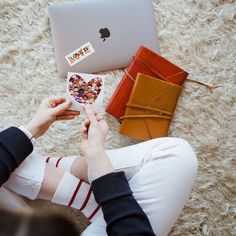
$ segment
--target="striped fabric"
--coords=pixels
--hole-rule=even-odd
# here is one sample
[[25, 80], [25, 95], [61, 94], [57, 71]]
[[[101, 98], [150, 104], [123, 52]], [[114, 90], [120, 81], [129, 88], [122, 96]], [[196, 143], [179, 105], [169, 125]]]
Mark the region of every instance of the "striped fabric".
[[96, 202], [93, 194], [90, 185], [71, 174], [69, 172], [74, 161], [78, 157], [76, 156], [72, 157], [62, 157], [54, 158], [48, 157], [45, 162], [61, 169], [66, 170], [51, 201], [58, 204], [74, 208], [80, 211], [86, 216], [88, 220], [92, 222], [97, 216], [101, 214], [101, 210], [99, 205]]
[[79, 157], [77, 156], [71, 156], [67, 157], [47, 157], [46, 162], [47, 163], [51, 165], [59, 168], [65, 171], [66, 171], [70, 172], [71, 170], [72, 165], [74, 161]]

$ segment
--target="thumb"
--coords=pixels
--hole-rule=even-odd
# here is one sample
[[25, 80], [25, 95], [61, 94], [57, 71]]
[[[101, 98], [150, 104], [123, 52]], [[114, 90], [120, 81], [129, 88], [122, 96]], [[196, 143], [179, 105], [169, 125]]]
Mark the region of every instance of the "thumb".
[[95, 124], [97, 121], [95, 114], [93, 110], [89, 104], [86, 104], [85, 106], [85, 110], [88, 118], [92, 124]]
[[56, 116], [63, 113], [64, 112], [71, 106], [71, 102], [69, 101], [62, 103], [58, 105], [54, 108], [52, 108], [54, 115], [56, 115]]

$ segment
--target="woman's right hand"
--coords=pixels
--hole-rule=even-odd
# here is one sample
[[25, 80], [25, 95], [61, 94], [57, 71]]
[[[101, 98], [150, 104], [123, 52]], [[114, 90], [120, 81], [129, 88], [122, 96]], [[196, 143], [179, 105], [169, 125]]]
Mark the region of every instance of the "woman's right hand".
[[59, 95], [60, 96], [53, 96], [49, 98], [44, 99], [39, 106], [38, 110], [30, 121], [25, 127], [32, 135], [35, 139], [43, 135], [49, 128], [52, 124], [54, 122], [58, 120], [71, 120], [73, 119], [80, 114], [78, 111], [72, 111], [68, 110], [72, 103], [65, 100], [67, 99], [63, 96]]

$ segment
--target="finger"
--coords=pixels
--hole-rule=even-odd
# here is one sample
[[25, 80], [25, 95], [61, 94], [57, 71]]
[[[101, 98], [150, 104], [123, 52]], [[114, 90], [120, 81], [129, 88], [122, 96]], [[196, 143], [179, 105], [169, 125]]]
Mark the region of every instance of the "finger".
[[97, 119], [93, 110], [90, 105], [86, 105], [85, 108], [86, 113], [88, 118], [91, 122], [92, 123], [96, 123], [97, 121]]
[[88, 133], [86, 132], [82, 132], [82, 138], [87, 139], [88, 137]]
[[80, 111], [78, 110], [72, 110], [68, 109], [67, 111], [71, 112], [75, 112], [80, 113]]
[[82, 135], [82, 137], [86, 139], [88, 136], [88, 128], [87, 124], [90, 124], [85, 121], [81, 123]]
[[62, 103], [66, 101], [66, 100], [65, 96], [61, 95], [56, 95], [58, 96], [54, 96], [49, 99], [54, 101], [55, 101], [55, 102], [57, 105]]
[[85, 134], [87, 138], [88, 132], [86, 128], [83, 128], [82, 131], [82, 136], [85, 136]]
[[68, 102], [65, 102], [56, 106], [57, 107], [53, 108], [53, 111], [55, 115], [60, 115], [66, 111], [71, 106], [71, 102], [70, 101], [66, 101]]
[[78, 111], [67, 110], [60, 115], [73, 115], [77, 116], [80, 115], [80, 112]]
[[84, 122], [86, 126], [89, 125], [90, 121], [89, 119], [86, 119]]
[[66, 98], [64, 96], [60, 95], [56, 96], [52, 96], [48, 98], [44, 99], [42, 103], [46, 105], [46, 106], [50, 105], [51, 108], [53, 108], [57, 106], [57, 105], [62, 103], [66, 101]]
[[87, 119], [81, 123], [82, 131], [85, 130], [87, 131], [89, 127], [90, 121]]
[[56, 119], [57, 121], [62, 120], [72, 120], [76, 117], [74, 116], [57, 116]]
[[99, 113], [95, 111], [94, 112], [97, 119], [97, 121], [103, 120], [104, 119], [105, 121], [105, 118]]
[[87, 126], [87, 125], [89, 122], [89, 120], [87, 119], [82, 122], [81, 123], [81, 127], [86, 126]]
[[55, 117], [57, 118], [61, 118], [72, 117], [76, 118], [76, 116], [74, 115], [66, 115], [62, 114]]
[[99, 113], [96, 115], [97, 121], [100, 121], [104, 119], [104, 117], [100, 114]]
[[85, 121], [84, 120], [81, 124], [81, 128], [83, 132], [84, 129], [86, 129]]

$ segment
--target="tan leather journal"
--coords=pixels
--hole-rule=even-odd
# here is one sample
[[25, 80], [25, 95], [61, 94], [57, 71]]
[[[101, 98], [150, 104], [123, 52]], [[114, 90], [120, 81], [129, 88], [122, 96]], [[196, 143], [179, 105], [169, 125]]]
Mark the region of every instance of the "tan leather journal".
[[124, 116], [120, 118], [121, 121], [120, 134], [128, 136], [140, 140], [147, 140], [159, 137], [162, 137], [167, 135], [169, 128], [176, 106], [179, 97], [181, 92], [181, 86], [161, 80], [142, 74], [138, 73], [137, 77], [135, 81], [134, 86], [131, 93]]
[[132, 62], [128, 68], [123, 78], [116, 89], [106, 108], [106, 112], [110, 114], [119, 119], [120, 117], [124, 115], [126, 107], [126, 103], [128, 102], [132, 89], [135, 80], [138, 73], [141, 73], [161, 79], [168, 82], [174, 83], [178, 85], [182, 85], [187, 77], [188, 73], [179, 67], [175, 65], [166, 59], [147, 48], [143, 46], [141, 46], [134, 57]]

